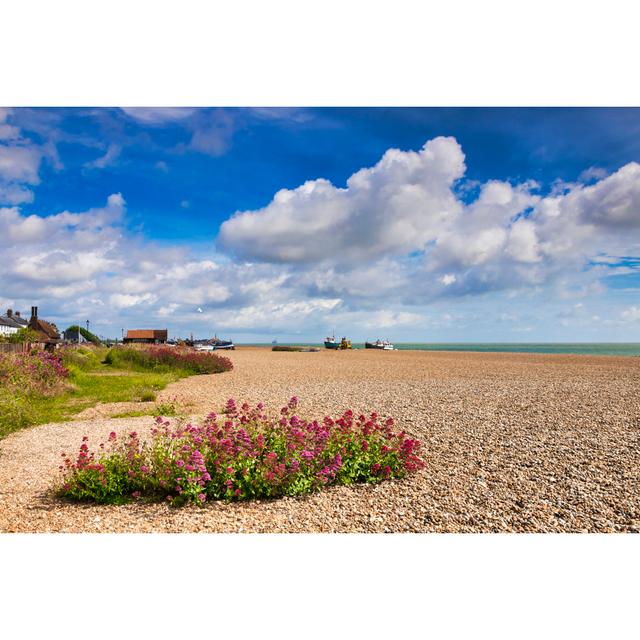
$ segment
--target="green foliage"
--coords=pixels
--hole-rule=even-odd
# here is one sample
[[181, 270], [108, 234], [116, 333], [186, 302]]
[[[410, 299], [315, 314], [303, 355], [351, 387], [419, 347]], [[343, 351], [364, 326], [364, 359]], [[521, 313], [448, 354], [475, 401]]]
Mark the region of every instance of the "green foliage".
[[77, 325], [72, 325], [67, 328], [67, 331], [72, 331], [76, 333], [80, 331], [81, 336], [85, 338], [88, 341], [98, 346], [102, 344], [101, 340], [97, 336], [86, 329]]
[[127, 411], [113, 414], [109, 417], [116, 418], [127, 418], [131, 417], [154, 416], [172, 417], [178, 415], [178, 409], [175, 402], [170, 402], [164, 403], [157, 404], [152, 407], [138, 410]]
[[[27, 389], [27, 380], [9, 390], [6, 383], [0, 382], [0, 388], [3, 392], [0, 398], [0, 438], [17, 429], [33, 425], [70, 420], [78, 413], [99, 403], [111, 403], [140, 401], [142, 393], [146, 391], [147, 397], [166, 387], [170, 383], [190, 375], [186, 370], [174, 370], [166, 372], [144, 371], [137, 372], [101, 363], [109, 350], [90, 346], [82, 346], [61, 349], [63, 363], [70, 374], [57, 394], [36, 392], [28, 394], [16, 394], [16, 388]], [[154, 407], [146, 410], [139, 415], [158, 415]], [[0, 379], [2, 377], [2, 365], [0, 361]], [[10, 356], [0, 356], [1, 361]]]
[[19, 395], [5, 387], [0, 386], [0, 438], [4, 437], [10, 433], [31, 424], [34, 418], [34, 411], [27, 397]]
[[346, 411], [336, 419], [326, 416], [321, 420], [304, 420], [293, 414], [298, 402], [295, 396], [275, 417], [265, 414], [262, 403], [253, 407], [245, 403], [239, 408], [233, 400], [229, 400], [221, 416], [211, 412], [201, 425], [179, 423], [173, 427], [159, 416], [149, 442], [141, 442], [135, 432], [120, 440], [114, 431], [110, 434], [107, 448], [101, 443], [99, 456], [89, 450], [85, 436], [76, 460], [64, 453], [63, 476], [58, 494], [67, 498], [112, 503], [123, 502], [131, 498], [166, 499], [173, 505], [188, 503], [203, 504], [209, 499], [243, 500], [302, 495], [333, 484], [347, 485], [357, 482], [377, 483], [390, 478], [400, 478], [425, 466], [419, 455], [420, 442], [395, 429], [393, 419], [380, 420], [377, 413], [355, 417], [352, 411]]
[[132, 393], [133, 400], [141, 402], [150, 402], [155, 401], [157, 393], [152, 388], [146, 387], [141, 387], [139, 388], [135, 388]]
[[37, 342], [39, 338], [37, 333], [29, 327], [23, 327], [15, 333], [8, 336], [7, 341], [14, 344], [20, 344]]
[[156, 405], [154, 414], [152, 415], [169, 417], [177, 415], [177, 408], [175, 402], [169, 403], [163, 403]]
[[127, 368], [137, 371], [151, 371], [160, 372], [181, 371], [193, 375], [219, 373], [231, 370], [233, 365], [228, 358], [212, 353], [205, 353], [177, 347], [154, 346], [140, 348], [132, 347], [121, 347], [110, 349], [105, 358], [105, 363], [120, 368]]
[[62, 361], [67, 366], [74, 366], [83, 371], [90, 371], [98, 369], [101, 365], [101, 361], [104, 356], [104, 350], [95, 348], [78, 346], [79, 347], [65, 347], [62, 351]]
[[89, 501], [101, 504], [122, 504], [130, 500], [130, 494], [136, 489], [129, 474], [129, 461], [121, 455], [113, 455], [99, 464], [89, 463], [85, 466], [79, 468], [75, 471], [73, 482], [65, 484], [63, 488], [66, 497], [78, 501]]

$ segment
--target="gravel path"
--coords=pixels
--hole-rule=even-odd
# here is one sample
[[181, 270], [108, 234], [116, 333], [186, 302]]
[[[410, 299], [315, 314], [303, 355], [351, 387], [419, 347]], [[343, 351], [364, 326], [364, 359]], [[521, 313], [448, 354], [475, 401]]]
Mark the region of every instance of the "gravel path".
[[62, 450], [76, 452], [85, 433], [95, 447], [112, 430], [145, 432], [153, 418], [110, 419], [104, 416], [115, 407], [99, 408], [88, 418], [60, 424], [49, 424], [21, 431], [0, 442], [0, 531], [7, 532], [447, 532], [572, 532], [640, 532], [640, 358], [624, 357], [357, 350], [353, 352], [274, 353], [267, 349], [246, 347], [229, 354], [236, 367], [231, 373], [182, 379], [160, 394], [159, 401], [174, 399], [189, 404], [194, 415], [203, 415], [231, 397], [252, 402], [262, 401], [275, 410], [293, 394], [301, 398], [301, 413], [317, 415], [351, 408], [393, 415], [405, 430], [423, 441], [427, 468], [409, 478], [373, 486], [340, 487], [307, 497], [239, 504], [209, 503], [205, 508], [189, 507], [173, 509], [164, 504], [134, 504], [117, 507], [65, 504], [50, 496]]

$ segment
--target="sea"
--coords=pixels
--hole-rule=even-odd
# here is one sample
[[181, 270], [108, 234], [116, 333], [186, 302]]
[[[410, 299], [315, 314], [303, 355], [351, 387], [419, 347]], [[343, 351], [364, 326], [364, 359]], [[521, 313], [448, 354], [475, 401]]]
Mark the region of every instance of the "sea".
[[[640, 356], [640, 343], [419, 343], [394, 343], [395, 349], [400, 350], [447, 351], [529, 353], [552, 354], [614, 355], [623, 356]], [[323, 347], [323, 343], [293, 343], [277, 342], [282, 346], [298, 346]], [[353, 349], [364, 349], [364, 343], [353, 343]], [[272, 343], [254, 343], [255, 346], [272, 346]]]

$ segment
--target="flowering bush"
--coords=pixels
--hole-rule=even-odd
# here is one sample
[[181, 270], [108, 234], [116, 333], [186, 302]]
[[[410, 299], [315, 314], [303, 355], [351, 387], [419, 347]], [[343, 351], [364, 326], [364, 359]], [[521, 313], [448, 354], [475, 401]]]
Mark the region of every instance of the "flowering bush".
[[62, 453], [63, 462], [60, 466], [63, 477], [59, 492], [62, 497], [106, 503], [121, 503], [134, 498], [165, 499], [176, 506], [188, 502], [203, 504], [209, 499], [243, 500], [305, 494], [333, 484], [347, 485], [356, 482], [377, 482], [394, 477], [399, 477], [423, 467], [423, 462], [419, 456], [420, 442], [396, 431], [392, 417], [382, 421], [375, 412], [357, 417], [349, 410], [336, 419], [326, 416], [321, 421], [301, 419], [295, 412], [299, 401], [294, 396], [275, 418], [267, 415], [261, 403], [252, 408], [246, 402], [239, 407], [233, 399], [229, 400], [221, 415], [211, 412], [200, 426], [190, 424], [174, 426], [158, 417], [149, 442], [143, 442], [134, 431], [122, 440], [112, 431], [107, 442], [100, 445], [99, 452], [91, 452], [84, 436], [77, 458]]
[[68, 369], [64, 366], [60, 357], [47, 351], [38, 350], [27, 353], [11, 354], [0, 354], [0, 384], [7, 389], [18, 392], [22, 395], [26, 395], [36, 393], [40, 395], [55, 395], [67, 388]]
[[205, 374], [218, 373], [231, 370], [234, 366], [228, 358], [209, 352], [199, 352], [175, 347], [151, 346], [142, 348], [119, 348], [110, 350], [105, 359], [105, 363], [121, 366], [128, 366], [145, 370], [159, 370], [180, 369], [190, 373], [199, 374]]
[[45, 351], [33, 351], [28, 353], [0, 354], [0, 438], [15, 430], [31, 424], [34, 418], [34, 399], [57, 396], [67, 390], [71, 386], [68, 380], [69, 372], [58, 356]]

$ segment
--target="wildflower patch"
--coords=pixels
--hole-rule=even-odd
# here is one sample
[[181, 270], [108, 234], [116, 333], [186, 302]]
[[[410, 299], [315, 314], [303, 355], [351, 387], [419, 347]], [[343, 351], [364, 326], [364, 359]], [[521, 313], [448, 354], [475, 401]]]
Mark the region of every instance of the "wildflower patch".
[[208, 500], [247, 500], [301, 495], [317, 491], [329, 485], [347, 485], [358, 482], [376, 483], [391, 478], [400, 478], [423, 467], [424, 463], [419, 454], [421, 443], [395, 428], [394, 418], [381, 419], [377, 413], [355, 416], [350, 409], [335, 419], [327, 415], [321, 420], [309, 420], [297, 416], [298, 399], [294, 396], [277, 416], [267, 414], [262, 403], [253, 407], [245, 402], [240, 406], [231, 398], [220, 415], [211, 412], [200, 425], [173, 425], [159, 417], [148, 441], [142, 441], [136, 431], [121, 439], [113, 431], [106, 443], [100, 444], [98, 451], [91, 451], [85, 435], [78, 455], [72, 457], [63, 452], [60, 468], [63, 477], [57, 495], [73, 500], [117, 504], [135, 499], [166, 500], [176, 506], [189, 502], [202, 505]]

